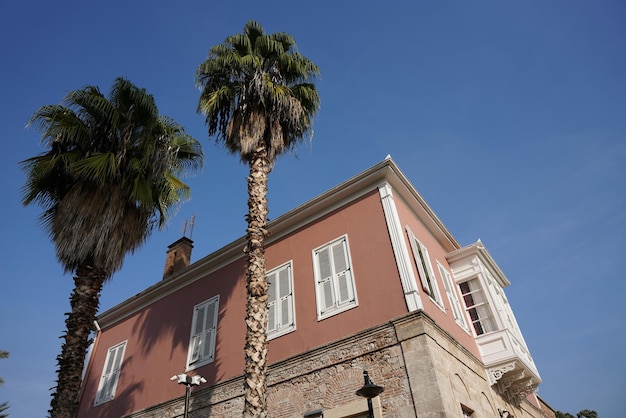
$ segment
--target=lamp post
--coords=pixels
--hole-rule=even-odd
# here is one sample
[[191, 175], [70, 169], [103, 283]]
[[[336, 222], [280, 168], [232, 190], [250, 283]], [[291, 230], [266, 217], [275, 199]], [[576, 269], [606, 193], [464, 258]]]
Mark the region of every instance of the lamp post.
[[185, 398], [184, 411], [184, 418], [188, 418], [188, 413], [190, 396], [190, 392], [191, 386], [197, 386], [201, 384], [206, 382], [206, 379], [198, 375], [194, 376], [188, 376], [184, 374], [175, 375], [170, 378], [171, 381], [177, 381], [178, 384], [182, 384], [186, 386]]
[[384, 391], [384, 387], [375, 385], [369, 377], [368, 371], [364, 370], [363, 372], [364, 378], [364, 386], [356, 391], [356, 395], [367, 398], [368, 408], [368, 418], [374, 418], [372, 399], [377, 396]]

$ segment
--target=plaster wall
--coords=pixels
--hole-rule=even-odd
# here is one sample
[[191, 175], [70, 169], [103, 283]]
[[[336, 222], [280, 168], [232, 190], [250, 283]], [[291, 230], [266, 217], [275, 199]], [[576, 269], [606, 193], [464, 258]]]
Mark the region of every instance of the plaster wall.
[[[396, 199], [396, 205], [401, 223], [404, 228], [403, 232], [408, 248], [412, 248], [406, 230], [407, 226], [428, 249], [437, 284], [443, 300], [444, 309], [437, 305], [422, 288], [417, 268], [412, 258], [410, 264], [414, 271], [424, 310], [431, 317], [444, 329], [476, 356], [480, 355], [475, 341], [471, 333], [458, 325], [454, 318], [450, 304], [445, 292], [445, 287], [437, 266], [438, 261], [448, 272], [453, 273], [446, 259], [447, 250], [415, 215], [402, 199]], [[461, 295], [457, 293], [458, 300], [462, 300]], [[470, 321], [466, 316], [466, 325]], [[454, 291], [458, 291], [455, 285]], [[462, 315], [466, 315], [464, 309]], [[409, 256], [413, 257], [412, 251]]]
[[[276, 241], [268, 240], [266, 251], [266, 266], [268, 270], [289, 261], [293, 263], [296, 330], [270, 341], [268, 360], [271, 364], [353, 334], [407, 313], [406, 305], [392, 251], [378, 192], [374, 190]], [[206, 378], [210, 386], [240, 376], [244, 366], [243, 348], [245, 337], [245, 283], [243, 258], [239, 258], [199, 279], [153, 301], [147, 301], [144, 307], [118, 321], [106, 325], [98, 337], [97, 349], [91, 358], [82, 393], [79, 417], [103, 417], [120, 416], [180, 396], [185, 388], [168, 381], [171, 376], [185, 371], [192, 318], [193, 306], [219, 294], [219, 313], [216, 337], [215, 361], [192, 371]], [[342, 236], [347, 236], [352, 263], [358, 306], [342, 313], [322, 320], [317, 319], [312, 253], [314, 249]], [[126, 340], [127, 344], [114, 400], [93, 407], [108, 348]]]

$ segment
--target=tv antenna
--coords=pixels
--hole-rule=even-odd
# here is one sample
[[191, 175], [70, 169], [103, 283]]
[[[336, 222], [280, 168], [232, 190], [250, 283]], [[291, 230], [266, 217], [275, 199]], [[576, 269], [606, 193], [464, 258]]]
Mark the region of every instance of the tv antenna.
[[[195, 222], [195, 215], [194, 213], [189, 221], [185, 221], [183, 235], [184, 236], [188, 238], [191, 239], [192, 237], [194, 224]], [[189, 236], [187, 237], [187, 231], [189, 228]]]

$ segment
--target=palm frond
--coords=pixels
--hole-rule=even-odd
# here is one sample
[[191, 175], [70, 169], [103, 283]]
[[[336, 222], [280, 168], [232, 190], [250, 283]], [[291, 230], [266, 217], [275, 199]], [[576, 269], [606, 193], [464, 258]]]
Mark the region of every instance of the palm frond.
[[219, 142], [223, 142], [228, 150], [241, 156], [242, 161], [248, 161], [252, 152], [260, 146], [267, 147], [267, 155], [272, 157], [292, 148], [312, 130], [312, 117], [319, 108], [319, 96], [312, 81], [320, 74], [319, 67], [296, 51], [296, 42], [291, 35], [282, 32], [267, 35], [258, 22], [248, 21], [244, 27], [243, 32], [227, 37], [223, 43], [210, 48], [208, 58], [196, 69], [196, 84], [201, 90], [197, 111], [204, 115], [209, 134]]
[[176, 176], [185, 174], [187, 170], [201, 168], [203, 157], [200, 144], [172, 119], [159, 115], [153, 96], [123, 78], [117, 78], [113, 84], [108, 98], [102, 95], [97, 87], [89, 86], [69, 93], [60, 105], [42, 106], [29, 120], [28, 126], [37, 128], [41, 133], [43, 143], [51, 149], [45, 153], [19, 163], [28, 176], [22, 191], [22, 200], [25, 205], [36, 203], [43, 207], [40, 222], [55, 244], [57, 256], [66, 271], [74, 271], [82, 262], [94, 265], [109, 275], [119, 268], [126, 253], [134, 251], [150, 234], [153, 227], [165, 225], [175, 206], [181, 201], [189, 197], [189, 189]]
[[117, 182], [120, 176], [119, 169], [119, 162], [116, 158], [114, 153], [109, 152], [107, 153], [94, 153], [73, 163], [70, 167], [74, 175], [91, 182], [98, 184], [103, 184], [109, 182]]

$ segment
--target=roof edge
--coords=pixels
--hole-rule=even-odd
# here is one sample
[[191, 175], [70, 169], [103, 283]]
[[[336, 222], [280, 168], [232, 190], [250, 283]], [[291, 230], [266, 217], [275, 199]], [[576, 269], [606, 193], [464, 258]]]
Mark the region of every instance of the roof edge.
[[[320, 218], [386, 183], [391, 185], [393, 190], [422, 221], [448, 251], [457, 251], [462, 248], [389, 155], [384, 160], [287, 212], [268, 223], [269, 236], [266, 241], [266, 246], [280, 239], [303, 226]], [[241, 237], [236, 240], [202, 258], [164, 281], [160, 281], [98, 315], [98, 320], [102, 327], [110, 326], [142, 309], [149, 304], [162, 298], [193, 282], [198, 280], [226, 265], [244, 257], [242, 249], [245, 245], [245, 237]]]

